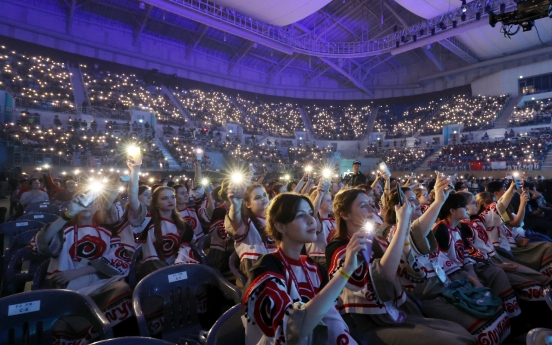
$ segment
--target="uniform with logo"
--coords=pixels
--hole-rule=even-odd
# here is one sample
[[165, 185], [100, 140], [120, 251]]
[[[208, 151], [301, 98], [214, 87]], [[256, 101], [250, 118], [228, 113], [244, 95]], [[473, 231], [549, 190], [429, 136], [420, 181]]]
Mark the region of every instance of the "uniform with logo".
[[181, 218], [188, 222], [193, 230], [194, 235], [193, 240], [195, 243], [201, 237], [205, 236], [200, 220], [198, 217], [197, 209], [194, 207], [188, 207], [188, 206], [178, 211]]
[[356, 341], [351, 337], [347, 326], [335, 308], [331, 307], [320, 323], [311, 334], [303, 339], [299, 338], [301, 328], [307, 314], [302, 306], [312, 299], [328, 282], [327, 272], [307, 256], [301, 256], [299, 260], [287, 257], [280, 249], [275, 252], [262, 256], [251, 269], [249, 281], [242, 302], [246, 312], [246, 344], [255, 344], [273, 345], [280, 344], [317, 345], [343, 344], [356, 345]]
[[[236, 230], [236, 234], [241, 231], [242, 235], [234, 236], [235, 246], [235, 250], [240, 260], [240, 269], [242, 273], [248, 277], [250, 268], [262, 255], [274, 252], [277, 248], [275, 240], [265, 234], [261, 234], [250, 217], [246, 219], [246, 224], [242, 224], [240, 228]], [[264, 217], [257, 217], [259, 225], [263, 227], [266, 226], [266, 221]], [[232, 228], [231, 222], [227, 216], [225, 219], [225, 228], [227, 229]]]
[[[469, 241], [476, 250], [468, 252], [470, 256], [477, 260], [489, 261], [492, 264], [498, 264], [507, 263], [512, 261], [503, 257], [496, 252], [487, 235], [486, 229], [479, 216], [472, 216], [470, 221], [462, 221], [461, 226], [462, 236]], [[536, 271], [519, 264], [515, 272], [508, 271], [504, 271], [518, 298], [527, 301], [544, 301], [544, 296], [543, 290], [548, 284], [550, 279]]]
[[497, 203], [492, 203], [489, 207], [480, 214], [479, 218], [484, 225], [487, 231], [492, 244], [499, 247], [513, 255], [513, 261], [539, 272], [549, 278], [552, 278], [552, 242], [530, 242], [527, 246], [523, 247], [518, 246], [515, 239], [520, 236], [523, 237], [521, 232], [514, 231], [505, 224], [501, 217]]
[[212, 215], [209, 231], [210, 237], [210, 247], [207, 256], [211, 264], [216, 268], [229, 280], [233, 281], [235, 278], [229, 268], [229, 257], [234, 251], [234, 242], [227, 233], [224, 222], [225, 217], [228, 213], [228, 208], [224, 203], [219, 207], [215, 208]]
[[[59, 288], [73, 290], [89, 295], [103, 312], [113, 326], [133, 315], [131, 304], [132, 291], [128, 285], [121, 279], [125, 278], [116, 267], [109, 264], [111, 261], [108, 255], [111, 243], [111, 231], [100, 225], [92, 225], [80, 226], [74, 224], [67, 225], [58, 232], [48, 244], [44, 239], [44, 230], [39, 231], [31, 241], [30, 247], [41, 254], [51, 257], [45, 280], [45, 286], [49, 288]], [[68, 318], [65, 323], [60, 323], [58, 328], [54, 331], [57, 343], [71, 343], [86, 344], [98, 335], [90, 332], [91, 328], [88, 322], [83, 322], [73, 318]], [[65, 284], [59, 284], [52, 280], [52, 276], [57, 273], [81, 268], [92, 264], [98, 271], [78, 277]]]
[[[363, 261], [360, 267], [354, 271], [340, 295], [338, 302], [338, 309], [354, 335], [370, 344], [377, 339], [377, 343], [399, 344], [468, 344], [473, 342], [470, 334], [459, 325], [453, 322], [435, 319], [424, 318], [411, 301], [407, 297], [397, 276], [393, 281], [386, 281], [380, 263], [381, 256], [388, 244], [382, 237], [375, 237], [372, 246], [372, 253], [370, 265]], [[346, 257], [346, 248], [350, 238], [336, 238], [329, 243], [326, 249], [327, 265], [330, 277], [339, 276], [339, 270], [343, 268]]]
[[484, 285], [494, 290], [502, 300], [504, 309], [510, 318], [518, 316], [521, 312], [515, 293], [509, 282], [508, 277], [503, 270], [482, 259], [477, 259], [483, 257], [462, 234], [461, 228], [461, 224], [453, 228], [448, 220], [440, 220], [434, 226], [432, 230], [436, 239], [440, 251], [446, 253], [447, 257], [465, 270], [473, 269], [473, 271]]
[[[510, 321], [505, 311], [501, 307], [493, 317], [485, 319], [478, 318], [441, 299], [441, 292], [453, 281], [467, 278], [467, 273], [439, 249], [434, 235], [431, 231], [424, 237], [419, 220], [414, 220], [403, 248], [403, 254], [398, 273], [401, 285], [412, 292], [416, 297], [422, 301], [425, 314], [429, 317], [456, 322], [470, 332], [478, 344], [498, 345], [510, 334]], [[392, 240], [396, 230], [394, 227], [389, 233], [388, 242]]]

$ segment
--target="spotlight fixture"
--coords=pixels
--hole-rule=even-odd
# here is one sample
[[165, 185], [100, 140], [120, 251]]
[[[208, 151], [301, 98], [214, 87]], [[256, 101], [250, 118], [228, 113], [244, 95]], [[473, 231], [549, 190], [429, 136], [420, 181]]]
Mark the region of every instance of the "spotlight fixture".
[[453, 28], [457, 28], [457, 20], [453, 20], [452, 22], [452, 26]]
[[415, 35], [412, 36], [413, 42], [417, 42], [417, 36]]
[[445, 30], [446, 28], [446, 24], [444, 22], [440, 22], [438, 25], [438, 26], [441, 30]]
[[146, 6], [144, 2], [140, 1], [139, 3], [139, 7], [141, 10], [145, 10]]
[[462, 2], [461, 9], [464, 14], [467, 10], [466, 0], [462, 0]]
[[461, 21], [464, 22], [466, 21], [466, 15], [467, 14], [463, 13], [461, 15]]
[[431, 30], [431, 34], [432, 36], [435, 35], [435, 27], [432, 27]]
[[477, 12], [476, 15], [476, 20], [480, 20], [481, 18], [481, 12]]
[[396, 41], [396, 48], [398, 48], [400, 44], [400, 42], [398, 41]]
[[426, 31], [422, 28], [421, 30], [420, 28], [419, 35], [420, 36], [424, 36], [425, 32]]
[[505, 3], [501, 3], [499, 9], [500, 7], [500, 12], [503, 13], [504, 13], [506, 8]]

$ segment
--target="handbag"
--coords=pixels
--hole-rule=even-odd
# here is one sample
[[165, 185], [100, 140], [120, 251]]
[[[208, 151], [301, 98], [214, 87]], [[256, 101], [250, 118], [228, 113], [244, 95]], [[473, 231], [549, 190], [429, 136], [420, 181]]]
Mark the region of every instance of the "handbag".
[[485, 319], [495, 315], [497, 311], [502, 305], [502, 301], [494, 291], [487, 287], [475, 287], [465, 278], [463, 279], [454, 281], [445, 289], [441, 293], [441, 298], [445, 301], [451, 303], [460, 309], [478, 318]]

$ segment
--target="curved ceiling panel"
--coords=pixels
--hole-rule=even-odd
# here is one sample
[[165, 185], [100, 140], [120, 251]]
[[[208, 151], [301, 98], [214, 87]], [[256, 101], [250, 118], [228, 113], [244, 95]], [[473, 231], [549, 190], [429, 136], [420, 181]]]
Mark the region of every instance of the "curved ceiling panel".
[[489, 25], [459, 34], [456, 37], [474, 53], [481, 59], [485, 60], [536, 48], [542, 44], [539, 39], [538, 34], [544, 43], [549, 45], [552, 40], [552, 19], [545, 18], [535, 21], [535, 27], [530, 31], [524, 32], [520, 29], [518, 33], [509, 39], [500, 32], [500, 23], [494, 29]]
[[[406, 9], [411, 12], [423, 18], [428, 19], [442, 14], [453, 10], [461, 6], [461, 0], [395, 0], [395, 2], [399, 4]], [[468, 0], [467, 3], [474, 1], [475, 0]]]
[[320, 9], [332, 0], [259, 0], [255, 1], [247, 0], [214, 0], [213, 2], [266, 23], [279, 26], [283, 26], [291, 24], [307, 17]]

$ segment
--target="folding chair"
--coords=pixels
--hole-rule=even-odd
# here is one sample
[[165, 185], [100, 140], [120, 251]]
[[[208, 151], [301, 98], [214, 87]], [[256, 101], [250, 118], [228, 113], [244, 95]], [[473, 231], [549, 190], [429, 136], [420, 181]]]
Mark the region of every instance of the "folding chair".
[[241, 345], [245, 344], [245, 329], [242, 322], [242, 317], [244, 314], [244, 310], [242, 304], [237, 304], [226, 312], [220, 317], [209, 331], [207, 338], [206, 345], [227, 345], [230, 338], [233, 345]]
[[17, 294], [0, 299], [0, 344], [14, 345], [24, 344], [51, 345], [53, 337], [53, 326], [59, 318], [70, 316], [82, 316], [88, 320], [101, 339], [108, 339], [114, 337], [109, 322], [91, 299], [87, 296], [74, 291], [53, 289], [47, 290], [26, 292]]
[[224, 298], [232, 300], [232, 304], [240, 303], [240, 291], [227, 281], [217, 272], [212, 268], [204, 265], [190, 264], [182, 264], [162, 268], [150, 274], [141, 280], [136, 287], [133, 294], [133, 307], [138, 323], [140, 336], [150, 336], [146, 319], [143, 309], [144, 302], [151, 297], [159, 297], [162, 301], [161, 305], [163, 322], [162, 339], [177, 343], [182, 339], [198, 339], [204, 331], [200, 323], [196, 296], [200, 287], [204, 285], [215, 287], [221, 292]]

